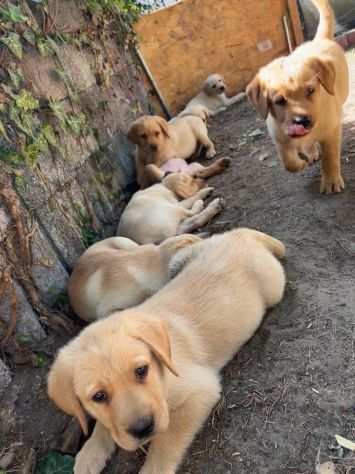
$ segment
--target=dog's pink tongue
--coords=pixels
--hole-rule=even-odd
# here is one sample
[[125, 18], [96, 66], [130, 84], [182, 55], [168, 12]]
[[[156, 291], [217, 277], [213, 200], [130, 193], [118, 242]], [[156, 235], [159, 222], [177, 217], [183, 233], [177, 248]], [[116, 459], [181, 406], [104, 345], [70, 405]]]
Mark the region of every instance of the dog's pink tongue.
[[293, 136], [302, 136], [306, 135], [309, 131], [303, 125], [297, 124], [293, 124], [288, 127], [288, 135], [292, 137]]

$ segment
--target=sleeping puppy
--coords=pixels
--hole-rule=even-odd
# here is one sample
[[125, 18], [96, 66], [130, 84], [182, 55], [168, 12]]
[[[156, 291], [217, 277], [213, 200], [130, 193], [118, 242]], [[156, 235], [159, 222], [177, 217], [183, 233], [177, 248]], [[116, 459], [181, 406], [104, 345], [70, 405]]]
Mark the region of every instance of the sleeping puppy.
[[169, 281], [169, 265], [173, 257], [184, 248], [201, 240], [198, 236], [185, 234], [165, 240], [160, 246], [151, 244], [140, 246], [131, 240], [123, 237], [111, 237], [95, 244], [85, 251], [76, 264], [69, 280], [68, 292], [71, 305], [79, 317], [89, 322], [105, 317], [114, 311], [128, 308], [141, 303], [156, 292]]
[[126, 237], [140, 244], [158, 243], [170, 237], [191, 232], [201, 227], [207, 223], [224, 208], [224, 201], [220, 198], [214, 199], [205, 209], [203, 200], [212, 192], [213, 188], [204, 188], [205, 184], [203, 180], [194, 178], [184, 173], [172, 173], [163, 178], [162, 182], [135, 193], [123, 212], [117, 230], [117, 235]]
[[200, 93], [189, 102], [185, 108], [179, 115], [182, 116], [191, 113], [194, 107], [200, 105], [205, 107], [208, 109], [209, 115], [213, 116], [226, 109], [230, 106], [241, 101], [245, 97], [245, 93], [240, 93], [228, 99], [225, 94], [226, 86], [223, 77], [218, 74], [211, 74], [206, 80], [203, 85]]
[[87, 432], [86, 412], [97, 420], [94, 432], [76, 457], [74, 474], [99, 474], [116, 448], [116, 444], [126, 450], [133, 451], [150, 441], [149, 452], [139, 474], [175, 474], [195, 436], [207, 419], [220, 397], [220, 370], [253, 335], [261, 323], [266, 310], [280, 302], [284, 293], [285, 279], [283, 268], [277, 258], [284, 257], [285, 249], [281, 242], [265, 234], [248, 229], [239, 229], [215, 236], [193, 245], [194, 257], [188, 261], [178, 275], [157, 293], [141, 305], [125, 311], [116, 313], [87, 327], [71, 342], [61, 349], [50, 371], [48, 382], [49, 397], [64, 411], [78, 419], [84, 432]]
[[206, 149], [206, 157], [211, 158], [216, 154], [214, 145], [209, 138], [206, 123], [200, 117], [193, 115], [189, 115], [184, 117], [176, 117], [173, 121], [168, 123], [166, 120], [158, 116], [144, 116], [133, 123], [128, 132], [128, 137], [131, 142], [135, 143], [138, 147], [137, 153], [135, 158], [137, 175], [137, 181], [141, 188], [145, 188], [151, 184], [145, 173], [146, 169], [146, 165], [153, 164], [159, 168], [167, 161], [174, 158], [178, 158], [186, 160], [193, 158], [200, 145]]
[[266, 67], [262, 68], [247, 88], [247, 96], [263, 118], [267, 119], [267, 127], [287, 170], [294, 172], [304, 169], [307, 165], [307, 161], [300, 158], [300, 154], [308, 157], [308, 164], [318, 158], [318, 142], [320, 145], [322, 162], [321, 193], [339, 192], [345, 187], [341, 172], [341, 127], [342, 107], [348, 95], [349, 88], [348, 67], [343, 49], [333, 40], [334, 24], [334, 14], [327, 0], [312, 0], [321, 15], [315, 39], [298, 47], [290, 56], [276, 59]]

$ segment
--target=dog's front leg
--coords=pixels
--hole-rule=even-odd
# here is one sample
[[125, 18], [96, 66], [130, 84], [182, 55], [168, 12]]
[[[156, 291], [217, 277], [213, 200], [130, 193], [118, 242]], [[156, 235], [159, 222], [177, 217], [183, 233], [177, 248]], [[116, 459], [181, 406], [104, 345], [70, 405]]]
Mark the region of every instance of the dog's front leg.
[[302, 170], [308, 166], [307, 161], [300, 158], [298, 153], [298, 149], [293, 147], [289, 145], [284, 145], [276, 144], [277, 149], [280, 157], [286, 169], [291, 172], [297, 172]]
[[228, 107], [243, 100], [246, 96], [247, 95], [243, 92], [241, 92], [230, 98], [229, 98], [225, 96], [225, 98], [224, 102], [226, 107]]
[[116, 447], [116, 445], [110, 434], [102, 424], [97, 421], [94, 430], [90, 438], [85, 443], [75, 459], [74, 474], [99, 474], [104, 468], [108, 460], [112, 455]]
[[341, 173], [341, 127], [339, 126], [335, 133], [331, 135], [329, 139], [321, 143], [322, 153], [322, 171], [320, 191], [322, 193], [329, 194], [335, 192], [339, 192], [344, 189], [345, 185]]
[[212, 409], [218, 401], [220, 396], [220, 384], [217, 375], [208, 369], [202, 368], [195, 372], [196, 377], [193, 390], [181, 406], [171, 413], [168, 431], [154, 438], [149, 449], [146, 460], [139, 474], [175, 474], [183, 458], [186, 451], [192, 442], [195, 436], [206, 420]]

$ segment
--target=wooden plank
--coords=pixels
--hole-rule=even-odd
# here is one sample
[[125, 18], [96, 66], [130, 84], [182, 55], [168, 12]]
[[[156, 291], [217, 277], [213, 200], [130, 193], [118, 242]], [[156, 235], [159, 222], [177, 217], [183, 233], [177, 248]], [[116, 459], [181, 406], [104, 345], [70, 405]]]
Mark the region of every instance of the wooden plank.
[[208, 75], [216, 72], [223, 75], [229, 88], [228, 94], [234, 94], [244, 89], [258, 69], [276, 57], [287, 53], [287, 45], [282, 23], [282, 17], [287, 14], [287, 0], [218, 0], [185, 0], [175, 5], [143, 16], [136, 26], [140, 50], [164, 98], [173, 114], [182, 109], [185, 105], [200, 89], [201, 85]]
[[304, 42], [304, 36], [301, 19], [300, 16], [297, 3], [297, 0], [287, 0], [289, 15], [292, 27], [295, 44], [297, 46], [298, 46]]

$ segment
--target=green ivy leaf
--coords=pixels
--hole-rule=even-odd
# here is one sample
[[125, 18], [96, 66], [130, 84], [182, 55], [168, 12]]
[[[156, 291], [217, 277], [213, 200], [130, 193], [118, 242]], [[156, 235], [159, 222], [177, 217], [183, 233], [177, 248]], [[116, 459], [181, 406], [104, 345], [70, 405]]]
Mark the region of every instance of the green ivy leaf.
[[5, 127], [2, 121], [0, 119], [0, 135], [1, 135], [9, 142], [11, 142], [9, 138]]
[[20, 93], [16, 98], [16, 106], [22, 110], [26, 112], [30, 110], [34, 110], [39, 108], [39, 101], [33, 97], [31, 93], [28, 91], [24, 89], [22, 89]]
[[56, 136], [53, 128], [50, 124], [46, 124], [42, 129], [42, 132], [48, 143], [54, 147], [57, 147], [58, 145]]
[[10, 32], [7, 36], [3, 37], [0, 38], [0, 41], [4, 43], [17, 58], [21, 60], [23, 55], [23, 51], [21, 41], [20, 35], [14, 32]]
[[10, 22], [17, 23], [27, 21], [28, 19], [27, 17], [23, 15], [20, 7], [12, 4], [8, 4], [8, 8], [6, 9], [2, 7], [0, 7], [0, 19], [5, 22]]
[[49, 452], [45, 457], [40, 460], [36, 468], [35, 474], [73, 474], [74, 458], [68, 455], [64, 455], [59, 453], [53, 452]]
[[51, 56], [53, 53], [53, 51], [50, 45], [46, 39], [42, 37], [37, 40], [37, 47], [41, 55], [41, 56], [46, 57]]
[[35, 46], [36, 42], [36, 38], [34, 32], [31, 30], [33, 29], [27, 29], [23, 34], [24, 39], [30, 44], [33, 46]]
[[20, 68], [15, 69], [17, 70], [8, 69], [8, 72], [11, 80], [13, 84], [16, 89], [20, 89], [19, 88], [24, 79], [22, 72]]

